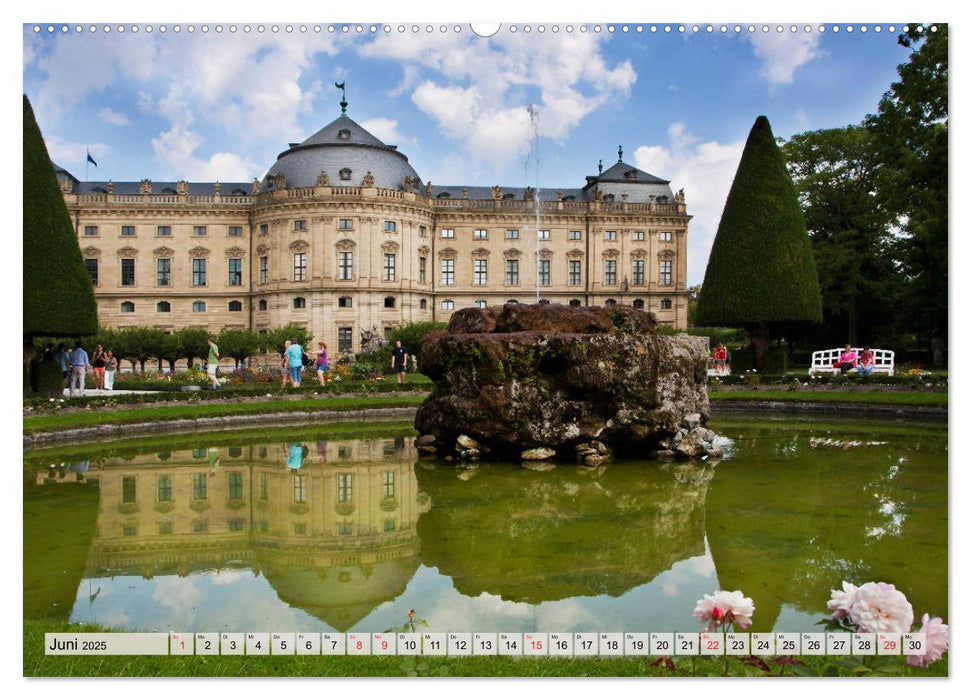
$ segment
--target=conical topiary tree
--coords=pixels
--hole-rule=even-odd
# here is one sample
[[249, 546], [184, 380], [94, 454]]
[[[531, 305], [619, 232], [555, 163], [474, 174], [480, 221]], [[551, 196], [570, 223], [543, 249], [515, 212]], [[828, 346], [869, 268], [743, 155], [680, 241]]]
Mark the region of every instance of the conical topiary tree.
[[23, 321], [25, 380], [29, 378], [29, 366], [34, 353], [33, 340], [34, 336], [72, 337], [94, 335], [98, 330], [96, 307], [91, 281], [85, 269], [75, 232], [48, 153], [28, 98], [24, 94], [23, 108]]
[[821, 322], [821, 301], [815, 264], [803, 214], [781, 151], [775, 141], [767, 117], [759, 116], [749, 134], [715, 237], [697, 307], [697, 324], [701, 326], [726, 326], [743, 327], [749, 332], [757, 370], [761, 370], [769, 342], [770, 324], [805, 321]]

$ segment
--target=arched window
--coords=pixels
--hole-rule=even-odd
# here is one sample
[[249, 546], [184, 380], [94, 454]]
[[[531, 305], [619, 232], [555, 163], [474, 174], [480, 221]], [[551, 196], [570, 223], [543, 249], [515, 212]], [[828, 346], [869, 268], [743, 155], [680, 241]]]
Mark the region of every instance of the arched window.
[[617, 302], [616, 301], [615, 299], [609, 298], [604, 302], [604, 306], [606, 307], [610, 307], [615, 306]]
[[260, 299], [258, 303], [258, 307], [259, 311], [266, 311], [268, 307], [268, 305], [267, 300], [263, 299]]
[[672, 307], [672, 303], [671, 299], [666, 298], [661, 300], [660, 307], [662, 309], [671, 309]]
[[636, 309], [644, 309], [645, 307], [645, 303], [643, 299], [635, 299], [633, 302], [633, 307]]
[[350, 180], [352, 172], [350, 168], [344, 168], [339, 171], [339, 176], [340, 180], [345, 181]]
[[479, 299], [475, 301], [477, 308], [486, 308], [487, 306], [487, 301], [484, 299]]
[[425, 299], [420, 299], [419, 306], [420, 310], [426, 310], [427, 308], [427, 300]]
[[204, 301], [198, 300], [193, 302], [192, 307], [192, 312], [206, 312], [206, 302]]
[[302, 309], [306, 308], [306, 299], [303, 297], [295, 297], [293, 300], [293, 309]]
[[234, 300], [229, 302], [228, 307], [229, 312], [241, 312], [243, 309], [242, 301]]
[[578, 299], [571, 299], [568, 304], [572, 307], [577, 308], [581, 306], [581, 301]]
[[350, 140], [351, 133], [348, 129], [341, 129], [338, 134], [338, 139], [345, 141]]
[[441, 310], [454, 310], [454, 300], [446, 299], [441, 301]]
[[171, 311], [171, 306], [170, 302], [166, 301], [159, 301], [156, 306], [156, 311], [160, 313], [167, 313]]
[[384, 297], [384, 308], [388, 308], [393, 309], [396, 305], [396, 301], [394, 296]]
[[351, 308], [353, 304], [352, 301], [352, 297], [346, 296], [341, 296], [338, 300], [338, 308]]
[[508, 304], [517, 304], [519, 303], [517, 299], [510, 299], [505, 302]]
[[121, 313], [134, 313], [135, 309], [134, 303], [130, 301], [123, 301], [120, 307]]
[[540, 299], [539, 302], [541, 304], [549, 304], [551, 303], [550, 300], [546, 299]]

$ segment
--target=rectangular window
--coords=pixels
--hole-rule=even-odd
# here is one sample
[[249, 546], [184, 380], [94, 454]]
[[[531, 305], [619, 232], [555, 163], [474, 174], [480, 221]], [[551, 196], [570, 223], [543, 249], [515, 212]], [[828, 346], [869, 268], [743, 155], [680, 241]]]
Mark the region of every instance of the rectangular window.
[[353, 253], [348, 251], [341, 251], [339, 254], [339, 273], [338, 278], [341, 280], [353, 280]]
[[617, 271], [616, 273], [617, 264], [617, 260], [606, 260], [604, 263], [604, 285], [617, 285]]
[[672, 242], [672, 232], [667, 231], [665, 232], [660, 232], [659, 237], [660, 241], [665, 242]]
[[442, 229], [441, 234], [442, 239], [454, 239], [454, 229]]
[[206, 236], [207, 234], [207, 226], [193, 226], [193, 236], [197, 237]]
[[604, 232], [604, 241], [617, 241], [617, 232], [614, 230], [609, 230]]
[[306, 253], [295, 253], [293, 257], [293, 280], [299, 282], [306, 281]]
[[396, 222], [387, 220], [384, 223], [384, 232], [396, 232]]
[[386, 532], [390, 532], [395, 530], [395, 521], [392, 517], [391, 519], [385, 519], [383, 522], [383, 530]]
[[123, 225], [121, 228], [121, 235], [127, 237], [131, 237], [135, 236], [135, 226], [131, 225]]
[[348, 327], [342, 327], [338, 329], [338, 352], [352, 352], [352, 328]]
[[474, 285], [487, 285], [487, 259], [474, 259]]
[[659, 285], [672, 285], [672, 261], [660, 261], [660, 276]]
[[228, 261], [228, 284], [231, 286], [242, 286], [242, 258], [230, 258]]
[[339, 219], [338, 228], [341, 230], [348, 230], [353, 229], [353, 220], [349, 219]]
[[98, 226], [84, 226], [84, 236], [99, 236]]
[[350, 535], [353, 533], [353, 529], [351, 523], [339, 523], [337, 527], [338, 533], [340, 535]]
[[473, 235], [473, 240], [484, 240], [488, 238], [488, 231], [484, 229], [475, 229]]
[[229, 530], [238, 532], [244, 530], [245, 523], [245, 519], [235, 519], [229, 521]]
[[393, 253], [384, 253], [384, 281], [395, 281], [396, 275], [396, 255]]
[[424, 226], [419, 226], [419, 235], [422, 239], [423, 238], [427, 235], [427, 228]]
[[507, 229], [504, 237], [508, 240], [517, 239], [519, 238], [519, 231], [516, 229]]
[[304, 474], [293, 474], [293, 503], [306, 503], [307, 497], [306, 479]]
[[441, 278], [441, 284], [445, 286], [454, 285], [454, 259], [443, 259], [441, 262], [442, 273]]
[[207, 499], [207, 479], [206, 474], [197, 473], [192, 475], [193, 479], [192, 492], [192, 496], [193, 500], [203, 500]]
[[121, 261], [121, 286], [134, 286], [135, 282], [135, 259], [129, 258], [123, 258]]
[[645, 261], [638, 259], [632, 261], [632, 284], [637, 285], [643, 285], [645, 282]]
[[171, 286], [171, 259], [165, 258], [157, 259], [157, 286]]
[[264, 223], [259, 225], [259, 231], [260, 235], [266, 235], [268, 232], [268, 224]]
[[194, 258], [192, 261], [192, 282], [193, 286], [206, 286], [206, 259], [202, 258]]
[[307, 220], [294, 220], [294, 231], [307, 231]]
[[173, 523], [170, 521], [167, 521], [158, 523], [158, 535], [169, 535], [173, 533]]
[[519, 285], [519, 260], [506, 260], [506, 285], [511, 286]]
[[229, 486], [229, 498], [233, 500], [243, 500], [243, 472], [228, 472]]
[[241, 237], [243, 234], [243, 226], [229, 226], [229, 236], [234, 237]]
[[353, 496], [353, 474], [338, 474], [338, 502], [347, 502], [352, 500]]
[[99, 262], [97, 258], [88, 258], [84, 260], [86, 271], [88, 274], [93, 286], [98, 286], [98, 264]]
[[259, 259], [259, 284], [268, 284], [268, 256], [261, 256]]
[[551, 264], [551, 260], [540, 260], [538, 270], [539, 284], [542, 286], [546, 286], [550, 285], [550, 279], [551, 273], [550, 268]]
[[581, 240], [581, 231], [577, 230], [571, 230], [568, 234], [568, 240], [573, 241], [577, 241]]
[[386, 471], [382, 473], [382, 498], [393, 498], [395, 495], [395, 471]]
[[538, 240], [550, 240], [550, 230], [538, 230]]
[[419, 257], [419, 284], [426, 284], [426, 257]]
[[569, 285], [576, 286], [581, 284], [581, 260], [569, 260]]
[[264, 472], [260, 474], [260, 500], [268, 500], [268, 474]]
[[445, 299], [447, 300], [442, 300], [441, 305], [442, 310], [454, 310], [454, 301]]
[[133, 476], [126, 476], [122, 478], [122, 503], [129, 504], [136, 503], [136, 478]]
[[632, 231], [632, 240], [637, 241], [645, 241], [645, 231]]

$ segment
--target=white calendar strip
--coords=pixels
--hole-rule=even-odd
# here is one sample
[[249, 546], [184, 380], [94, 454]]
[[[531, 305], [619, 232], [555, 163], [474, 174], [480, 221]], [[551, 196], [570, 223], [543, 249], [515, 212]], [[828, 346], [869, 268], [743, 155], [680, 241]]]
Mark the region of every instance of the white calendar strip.
[[247, 655], [295, 656], [299, 655], [432, 656], [476, 656], [487, 655], [544, 657], [643, 656], [803, 655], [854, 656], [922, 655], [927, 647], [924, 633], [894, 634], [890, 633], [868, 634], [809, 632], [799, 633], [684, 633], [613, 633], [521, 632], [435, 633], [289, 632], [205, 633], [172, 632], [164, 633], [45, 633], [45, 654], [50, 655]]

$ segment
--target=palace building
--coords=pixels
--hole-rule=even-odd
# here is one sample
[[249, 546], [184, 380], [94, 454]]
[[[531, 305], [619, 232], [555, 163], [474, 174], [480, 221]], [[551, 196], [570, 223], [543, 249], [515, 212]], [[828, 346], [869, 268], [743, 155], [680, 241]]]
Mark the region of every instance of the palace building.
[[616, 163], [574, 188], [533, 188], [426, 184], [397, 147], [385, 144], [347, 116], [344, 101], [341, 116], [301, 143], [291, 143], [259, 182], [82, 182], [60, 167], [57, 174], [95, 290], [99, 322], [106, 327], [149, 326], [170, 330], [191, 326], [218, 332], [222, 327], [245, 328], [260, 332], [295, 322], [338, 351], [358, 351], [361, 331], [384, 331], [414, 321], [447, 321], [455, 310], [466, 307], [539, 302], [585, 306], [625, 304], [655, 312], [661, 323], [683, 328], [687, 326], [686, 243], [688, 220], [683, 192], [673, 193], [669, 182], [624, 163], [621, 149]]

